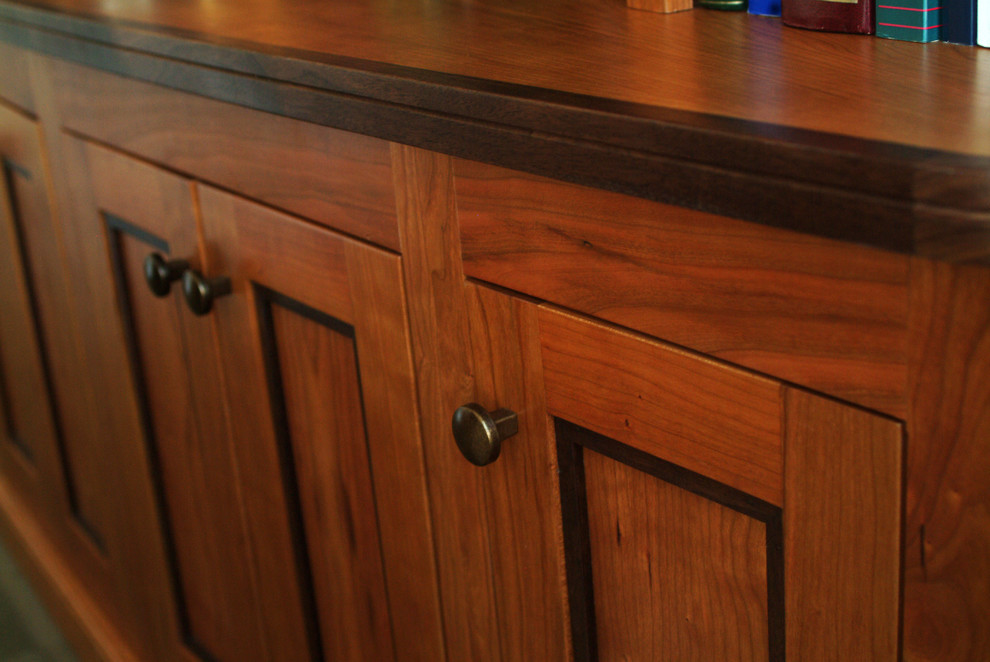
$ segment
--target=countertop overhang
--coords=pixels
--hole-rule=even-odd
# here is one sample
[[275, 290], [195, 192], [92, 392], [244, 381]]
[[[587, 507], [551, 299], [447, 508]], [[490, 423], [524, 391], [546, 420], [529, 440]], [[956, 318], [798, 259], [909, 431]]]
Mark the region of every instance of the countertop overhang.
[[[708, 212], [890, 250], [957, 262], [990, 262], [990, 49], [887, 41], [872, 37], [824, 34], [790, 29], [771, 19], [699, 10], [662, 17], [603, 0], [541, 3], [538, 9], [522, 3], [430, 1], [408, 8], [372, 0], [294, 3], [160, 0], [141, 3], [71, 0], [30, 3], [0, 1], [0, 41], [121, 75], [273, 113], [554, 178]], [[587, 58], [612, 58], [595, 70]]]

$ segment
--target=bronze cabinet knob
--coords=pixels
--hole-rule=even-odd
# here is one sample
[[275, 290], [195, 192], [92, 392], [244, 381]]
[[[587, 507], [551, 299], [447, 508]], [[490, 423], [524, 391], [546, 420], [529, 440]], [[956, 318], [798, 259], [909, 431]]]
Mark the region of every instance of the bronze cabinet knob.
[[458, 408], [454, 413], [452, 420], [452, 428], [455, 440], [461, 452], [468, 461], [478, 466], [483, 466], [495, 461], [499, 457], [502, 441], [516, 434], [518, 430], [518, 419], [516, 413], [507, 409], [499, 409], [493, 412], [489, 412], [477, 403], [468, 403]]
[[214, 300], [231, 293], [231, 280], [225, 276], [212, 279], [207, 279], [194, 270], [190, 269], [185, 272], [182, 277], [183, 294], [190, 310], [198, 316], [206, 315], [211, 311]]
[[188, 260], [174, 260], [168, 261], [158, 253], [152, 253], [146, 257], [143, 264], [144, 276], [150, 290], [156, 297], [164, 297], [169, 294], [172, 282], [180, 279], [189, 267]]

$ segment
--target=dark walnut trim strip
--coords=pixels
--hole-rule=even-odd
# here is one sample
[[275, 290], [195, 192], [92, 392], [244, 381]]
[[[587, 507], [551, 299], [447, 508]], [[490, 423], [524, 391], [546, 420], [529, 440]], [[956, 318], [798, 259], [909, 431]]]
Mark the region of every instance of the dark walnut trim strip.
[[979, 262], [990, 260], [990, 180], [990, 159], [945, 153], [733, 119], [463, 77], [344, 57], [219, 40], [210, 36], [155, 30], [12, 5], [0, 5], [0, 40], [125, 76], [273, 113], [562, 180], [764, 224], [943, 260]]

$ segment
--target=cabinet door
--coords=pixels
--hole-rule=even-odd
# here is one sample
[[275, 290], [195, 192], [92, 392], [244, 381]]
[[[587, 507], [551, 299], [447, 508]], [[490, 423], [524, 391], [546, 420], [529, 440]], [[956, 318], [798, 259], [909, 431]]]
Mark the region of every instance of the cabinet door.
[[577, 659], [756, 660], [896, 659], [898, 645], [902, 429], [897, 422], [639, 336], [543, 306], [538, 315], [548, 410], [554, 418], [559, 463], [573, 637]]
[[[206, 277], [229, 277], [233, 293], [216, 302], [215, 312], [232, 429], [249, 528], [260, 537], [256, 547], [263, 626], [276, 652], [309, 641], [308, 657], [337, 660], [438, 659], [442, 656], [431, 534], [399, 257], [205, 186], [198, 187], [208, 258]], [[306, 638], [298, 638], [296, 624], [304, 625]]]
[[0, 105], [0, 158], [2, 162], [2, 178], [0, 182], [0, 422], [3, 434], [0, 456], [6, 477], [18, 482], [24, 496], [43, 508], [47, 490], [56, 494], [65, 488], [57, 442], [57, 432], [51, 404], [48, 375], [37, 316], [33, 273], [28, 267], [31, 255], [26, 252], [28, 227], [22, 212], [31, 212], [35, 206], [23, 198], [36, 196], [38, 186], [44, 192], [44, 174], [41, 170], [37, 129], [31, 121]]

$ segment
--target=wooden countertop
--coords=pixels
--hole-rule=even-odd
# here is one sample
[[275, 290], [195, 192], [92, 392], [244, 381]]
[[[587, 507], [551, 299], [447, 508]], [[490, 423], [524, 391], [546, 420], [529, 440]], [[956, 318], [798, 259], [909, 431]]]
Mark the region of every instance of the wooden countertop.
[[990, 250], [990, 50], [943, 44], [923, 45], [862, 36], [818, 33], [788, 28], [775, 19], [699, 10], [665, 16], [632, 10], [615, 1], [397, 0], [48, 0], [29, 3], [1, 0], [0, 39], [128, 75], [272, 111], [471, 158], [680, 205], [900, 251], [959, 261], [987, 261]]

